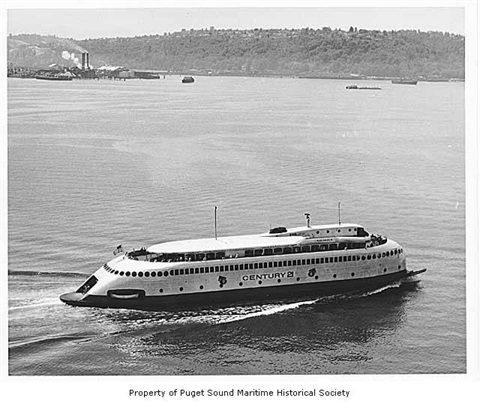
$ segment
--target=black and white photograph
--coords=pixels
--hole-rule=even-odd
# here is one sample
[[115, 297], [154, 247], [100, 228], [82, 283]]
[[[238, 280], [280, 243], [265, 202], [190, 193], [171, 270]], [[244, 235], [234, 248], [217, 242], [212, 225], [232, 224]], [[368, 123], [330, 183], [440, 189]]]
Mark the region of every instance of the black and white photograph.
[[478, 149], [476, 104], [478, 95], [477, 5], [473, 1], [409, 3], [282, 3], [42, 2], [7, 2], [2, 5], [2, 132], [1, 175], [2, 376], [7, 402], [85, 403], [90, 393], [99, 400], [120, 403], [300, 402], [400, 403], [421, 401], [474, 403], [479, 389], [478, 328]]

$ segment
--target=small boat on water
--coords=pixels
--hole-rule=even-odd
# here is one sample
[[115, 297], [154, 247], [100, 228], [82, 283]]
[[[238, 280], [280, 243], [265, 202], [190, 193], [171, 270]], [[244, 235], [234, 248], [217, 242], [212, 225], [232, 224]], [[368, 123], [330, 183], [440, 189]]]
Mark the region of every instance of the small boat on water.
[[196, 309], [217, 306], [229, 306], [241, 303], [260, 304], [277, 301], [290, 301], [374, 290], [399, 282], [414, 281], [416, 276], [426, 270], [415, 271], [407, 270], [405, 251], [400, 244], [384, 236], [367, 232], [363, 226], [356, 224], [335, 224], [311, 226], [309, 215], [306, 226], [293, 228], [277, 227], [262, 234], [221, 237], [165, 242], [136, 250], [124, 252], [120, 244], [114, 251], [115, 258], [103, 265], [75, 291], [61, 295], [60, 299], [68, 305], [109, 308], [126, 308], [148, 310], [161, 310]]
[[413, 85], [417, 85], [418, 81], [419, 80], [410, 79], [406, 79], [407, 78], [403, 79], [396, 79], [391, 81], [393, 85], [394, 84], [402, 84]]
[[192, 76], [186, 76], [182, 78], [182, 83], [194, 83], [195, 80], [194, 79]]
[[381, 90], [381, 88], [379, 87], [370, 87], [364, 86], [350, 85], [345, 87], [347, 88], [345, 89], [350, 89], [367, 90]]

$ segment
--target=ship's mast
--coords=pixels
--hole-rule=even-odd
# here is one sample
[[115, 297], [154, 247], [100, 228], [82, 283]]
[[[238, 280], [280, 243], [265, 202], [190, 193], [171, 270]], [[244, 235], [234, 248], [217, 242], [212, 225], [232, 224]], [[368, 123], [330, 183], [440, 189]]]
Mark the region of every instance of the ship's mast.
[[341, 202], [338, 202], [338, 217], [339, 225], [341, 225]]
[[217, 238], [217, 206], [215, 206], [214, 209], [214, 234], [216, 240]]

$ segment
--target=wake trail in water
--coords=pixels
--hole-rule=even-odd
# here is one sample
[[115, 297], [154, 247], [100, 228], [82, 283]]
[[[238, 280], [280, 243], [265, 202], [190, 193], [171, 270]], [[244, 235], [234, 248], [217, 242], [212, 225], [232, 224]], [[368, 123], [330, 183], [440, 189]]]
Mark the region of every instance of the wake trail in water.
[[24, 352], [26, 349], [33, 350], [37, 350], [43, 347], [60, 344], [60, 343], [80, 341], [86, 341], [90, 340], [92, 336], [87, 333], [72, 333], [74, 334], [58, 335], [54, 335], [43, 337], [34, 338], [26, 341], [13, 342], [9, 344], [9, 349], [10, 353], [15, 354]]
[[267, 316], [290, 310], [293, 310], [305, 305], [311, 305], [316, 303], [321, 299], [315, 299], [315, 300], [299, 302], [272, 307], [259, 311], [245, 314], [241, 314], [230, 316], [226, 318], [217, 318], [214, 316], [209, 318], [208, 320], [213, 320], [213, 323], [218, 324], [228, 323], [237, 321], [241, 321], [246, 319], [263, 316]]
[[9, 270], [8, 273], [9, 276], [42, 276], [51, 277], [82, 278], [89, 276], [89, 275], [84, 273], [78, 272], [70, 272], [48, 271], [27, 271], [13, 270]]
[[377, 289], [365, 291], [359, 291], [341, 295], [336, 295], [327, 299], [333, 301], [338, 301], [356, 299], [363, 298], [376, 295], [388, 290], [393, 289], [401, 288], [402, 282], [398, 281], [391, 284], [383, 286]]
[[[278, 313], [296, 309], [302, 306], [315, 304], [322, 299], [316, 299], [312, 300], [285, 304], [244, 307], [238, 307], [226, 309], [222, 309], [206, 312], [183, 312], [171, 316], [161, 318], [157, 318], [153, 320], [157, 325], [165, 325], [172, 326], [181, 325], [204, 324], [212, 325], [229, 323], [257, 317], [273, 315]], [[134, 321], [137, 327], [142, 327], [152, 323], [152, 318], [148, 319], [142, 319]]]
[[393, 283], [374, 290], [366, 292], [360, 295], [359, 297], [366, 297], [378, 294], [382, 292], [390, 289], [399, 288], [401, 285], [401, 281], [399, 281], [394, 283]]
[[32, 304], [30, 305], [26, 305], [13, 307], [9, 307], [8, 311], [12, 311], [26, 309], [32, 309], [40, 307], [51, 306], [59, 305], [64, 304], [58, 299], [50, 299], [50, 300], [39, 303]]

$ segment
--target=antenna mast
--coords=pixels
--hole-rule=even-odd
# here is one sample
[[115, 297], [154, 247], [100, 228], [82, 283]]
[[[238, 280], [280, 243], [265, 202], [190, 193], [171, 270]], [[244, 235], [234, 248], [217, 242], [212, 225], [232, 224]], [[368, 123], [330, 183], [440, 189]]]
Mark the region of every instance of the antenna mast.
[[306, 219], [307, 228], [308, 227], [310, 227], [310, 213], [304, 213], [304, 215]]
[[338, 202], [338, 217], [339, 225], [341, 225], [341, 202]]
[[214, 211], [214, 234], [216, 240], [217, 238], [217, 206], [215, 206]]

